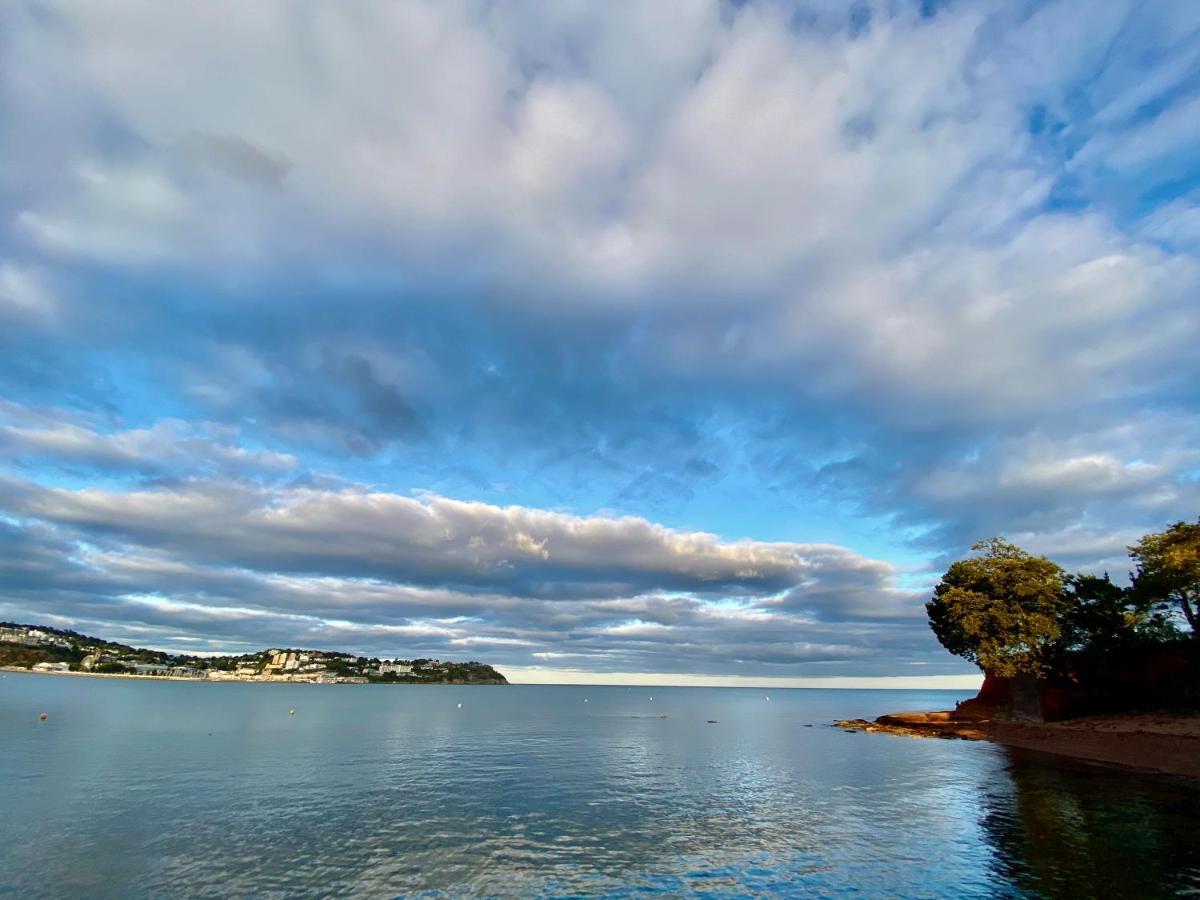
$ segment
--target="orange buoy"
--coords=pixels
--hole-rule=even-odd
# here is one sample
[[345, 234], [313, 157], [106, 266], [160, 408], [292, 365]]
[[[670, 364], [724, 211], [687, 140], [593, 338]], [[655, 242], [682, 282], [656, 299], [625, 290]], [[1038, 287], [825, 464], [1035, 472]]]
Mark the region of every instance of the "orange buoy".
[[47, 714], [43, 712], [40, 715], [38, 720], [43, 721], [47, 720]]

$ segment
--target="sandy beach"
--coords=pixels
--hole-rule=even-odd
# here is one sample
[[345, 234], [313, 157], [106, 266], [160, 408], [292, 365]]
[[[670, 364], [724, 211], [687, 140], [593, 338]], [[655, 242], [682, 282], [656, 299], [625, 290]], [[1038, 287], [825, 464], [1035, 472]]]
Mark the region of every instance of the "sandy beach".
[[921, 738], [933, 737], [972, 740], [988, 740], [1016, 747], [1061, 755], [1108, 765], [1200, 778], [1200, 713], [1172, 712], [1131, 713], [1085, 717], [1050, 723], [987, 720], [975, 721], [954, 720], [949, 712], [925, 713], [894, 713], [870, 722], [863, 720], [847, 720], [834, 723], [848, 732], [884, 733]]

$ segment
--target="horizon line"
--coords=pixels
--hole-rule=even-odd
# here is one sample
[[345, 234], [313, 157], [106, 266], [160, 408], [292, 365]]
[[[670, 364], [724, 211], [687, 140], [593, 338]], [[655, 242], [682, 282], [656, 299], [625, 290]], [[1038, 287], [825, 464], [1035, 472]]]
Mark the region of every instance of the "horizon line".
[[586, 670], [492, 665], [512, 685], [683, 687], [711, 687], [845, 689], [948, 690], [979, 691], [983, 681], [983, 674], [907, 676], [811, 676], [807, 677], [720, 675], [706, 675], [677, 673], [590, 672]]

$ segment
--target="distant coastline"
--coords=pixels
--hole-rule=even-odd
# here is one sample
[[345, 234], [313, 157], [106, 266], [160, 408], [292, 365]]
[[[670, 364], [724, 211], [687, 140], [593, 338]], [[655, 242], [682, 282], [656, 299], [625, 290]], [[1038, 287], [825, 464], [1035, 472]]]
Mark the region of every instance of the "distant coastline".
[[[15, 666], [0, 666], [0, 673], [6, 674], [10, 673], [35, 676], [65, 677], [126, 680], [156, 682], [185, 682], [207, 684], [223, 683], [228, 684], [364, 684], [360, 681], [286, 681], [269, 678], [216, 679], [173, 675], [142, 675], [131, 673], [109, 673], [74, 671], [40, 670]], [[434, 686], [491, 685], [509, 685], [506, 679], [502, 682], [486, 681], [463, 682], [459, 681], [430, 681], [422, 683]], [[389, 684], [381, 681], [367, 681], [366, 684]], [[392, 682], [402, 684], [407, 682]]]
[[0, 622], [0, 670], [30, 673], [157, 680], [306, 684], [392, 684], [507, 685], [507, 679], [490, 665], [477, 661], [461, 662], [424, 658], [407, 659], [366, 657], [337, 651], [278, 648], [236, 655], [200, 656], [143, 649], [53, 627]]
[[105, 673], [74, 671], [39, 670], [15, 666], [0, 666], [0, 673], [11, 673], [36, 676], [71, 677], [149, 681], [166, 681], [204, 683], [209, 683], [208, 679], [191, 677], [166, 675], [155, 676], [149, 675], [139, 675], [131, 673]]

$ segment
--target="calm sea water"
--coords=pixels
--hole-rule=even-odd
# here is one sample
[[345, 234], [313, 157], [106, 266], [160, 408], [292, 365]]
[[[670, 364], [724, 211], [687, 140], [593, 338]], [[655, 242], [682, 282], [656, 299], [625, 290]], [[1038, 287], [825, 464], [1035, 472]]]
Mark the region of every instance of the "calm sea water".
[[511, 895], [629, 894], [947, 896], [1158, 896], [1200, 891], [1200, 786], [1184, 780], [1131, 774], [973, 743], [840, 733], [826, 724], [834, 718], [948, 706], [963, 694], [948, 692], [843, 691], [590, 687], [405, 687], [151, 683], [7, 674], [0, 685], [0, 895], [61, 897]]

